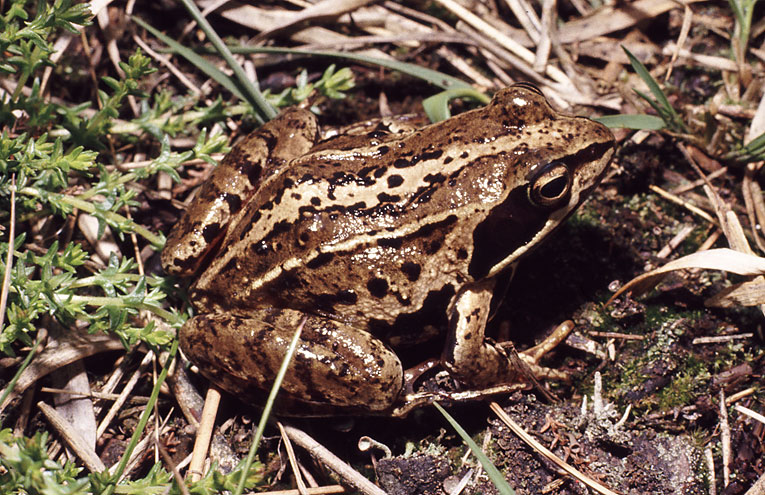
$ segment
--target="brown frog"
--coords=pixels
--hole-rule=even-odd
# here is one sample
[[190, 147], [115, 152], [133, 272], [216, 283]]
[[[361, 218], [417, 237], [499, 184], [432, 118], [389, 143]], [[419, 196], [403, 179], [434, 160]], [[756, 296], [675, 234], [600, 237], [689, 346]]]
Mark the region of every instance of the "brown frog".
[[412, 406], [438, 397], [412, 393], [393, 345], [435, 331], [447, 334], [439, 364], [467, 390], [483, 390], [520, 380], [518, 366], [512, 366], [504, 349], [483, 336], [496, 278], [553, 231], [595, 189], [613, 155], [614, 139], [607, 127], [583, 117], [564, 116], [553, 110], [537, 87], [522, 82], [499, 91], [489, 105], [419, 129], [403, 128], [394, 133], [383, 121], [357, 126], [350, 131], [319, 142], [315, 116], [305, 110], [291, 108], [241, 141], [213, 172], [179, 223], [172, 229], [161, 258], [167, 274], [196, 277], [189, 294], [198, 314], [180, 329], [181, 349], [205, 376], [236, 396], [251, 400], [271, 385], [296, 327], [305, 322], [295, 358], [281, 388], [282, 406], [293, 414], [331, 413], [405, 414]]

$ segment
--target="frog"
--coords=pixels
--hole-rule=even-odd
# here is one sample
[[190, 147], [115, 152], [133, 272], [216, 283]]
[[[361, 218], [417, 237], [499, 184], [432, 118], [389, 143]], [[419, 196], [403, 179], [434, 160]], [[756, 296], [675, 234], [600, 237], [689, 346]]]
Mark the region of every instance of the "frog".
[[[556, 111], [537, 87], [529, 83], [517, 83], [497, 91], [487, 105], [426, 126], [396, 125], [385, 119], [354, 125], [332, 137], [322, 138], [316, 116], [306, 109], [291, 107], [241, 140], [211, 173], [179, 221], [172, 227], [160, 258], [165, 272], [173, 276], [193, 278], [188, 295], [197, 313], [178, 332], [183, 354], [214, 384], [246, 402], [259, 403], [272, 384], [296, 330], [300, 329], [296, 350], [279, 392], [278, 410], [296, 416], [348, 414], [404, 416], [415, 407], [441, 399], [478, 398], [502, 385], [522, 383], [541, 353], [530, 349], [513, 356], [506, 345], [487, 338], [486, 329], [498, 280], [552, 232], [584, 201], [605, 175], [616, 145], [610, 129], [596, 121]], [[435, 339], [436, 352], [422, 369], [436, 367], [457, 386], [452, 392], [422, 392], [412, 386], [421, 368], [404, 366], [399, 354], [409, 346]]]

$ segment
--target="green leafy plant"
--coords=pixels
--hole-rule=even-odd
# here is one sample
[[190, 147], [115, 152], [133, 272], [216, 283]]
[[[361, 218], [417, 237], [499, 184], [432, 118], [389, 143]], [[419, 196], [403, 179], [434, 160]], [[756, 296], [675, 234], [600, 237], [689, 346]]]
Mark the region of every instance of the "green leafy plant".
[[323, 96], [334, 99], [341, 99], [345, 97], [345, 91], [352, 89], [355, 85], [353, 74], [347, 67], [336, 71], [336, 65], [332, 64], [324, 71], [321, 78], [314, 83], [308, 82], [308, 73], [304, 69], [297, 77], [295, 87], [286, 88], [278, 94], [273, 94], [268, 90], [264, 91], [264, 95], [270, 103], [276, 107], [281, 108], [292, 105], [297, 105], [308, 99], [315, 91]]
[[634, 89], [632, 90], [648, 103], [656, 112], [663, 121], [667, 129], [673, 132], [682, 133], [687, 133], [688, 130], [685, 124], [670, 103], [666, 95], [647, 69], [629, 50], [623, 47], [624, 50], [633, 68], [649, 89], [654, 98], [651, 98], [640, 90]]

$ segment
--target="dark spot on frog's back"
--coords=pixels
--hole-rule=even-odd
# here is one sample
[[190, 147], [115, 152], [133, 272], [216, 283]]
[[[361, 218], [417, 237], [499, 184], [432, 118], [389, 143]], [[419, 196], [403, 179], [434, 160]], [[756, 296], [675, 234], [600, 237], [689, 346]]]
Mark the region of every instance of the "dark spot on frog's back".
[[422, 153], [421, 155], [421, 159], [424, 160], [433, 160], [437, 159], [441, 157], [443, 153], [443, 150], [438, 149], [436, 150]]
[[377, 241], [378, 246], [385, 247], [389, 247], [395, 249], [400, 249], [403, 243], [403, 239], [399, 238], [378, 238]]
[[388, 202], [391, 203], [397, 203], [402, 198], [398, 195], [390, 195], [385, 193], [381, 193], [377, 195], [377, 197], [378, 201], [382, 203]]
[[203, 237], [208, 244], [213, 242], [221, 232], [221, 225], [218, 223], [211, 223], [213, 224], [206, 225], [203, 229], [202, 233]]
[[351, 290], [343, 290], [333, 294], [329, 293], [315, 295], [313, 298], [313, 308], [315, 308], [331, 313], [335, 312], [335, 305], [343, 305], [347, 306], [355, 304], [357, 302], [358, 298], [357, 294]]
[[224, 201], [228, 204], [230, 213], [233, 213], [239, 211], [242, 201], [241, 197], [239, 195], [226, 193], [223, 196]]
[[421, 265], [410, 261], [408, 261], [401, 266], [401, 270], [405, 275], [409, 281], [415, 282], [419, 279], [421, 271]]
[[444, 182], [446, 178], [443, 174], [439, 173], [435, 174], [429, 174], [425, 176], [423, 180], [431, 184], [435, 184], [439, 183]]
[[201, 258], [197, 256], [191, 256], [186, 258], [178, 257], [173, 258], [172, 265], [179, 268], [182, 273], [192, 271], [196, 267], [199, 262]]
[[397, 174], [393, 174], [388, 177], [387, 181], [388, 185], [390, 188], [394, 188], [399, 186], [403, 184], [404, 180], [402, 176]]
[[378, 298], [382, 298], [386, 296], [388, 291], [388, 282], [384, 279], [375, 277], [369, 280], [367, 284], [367, 288], [372, 296]]
[[307, 268], [311, 269], [315, 269], [327, 264], [334, 258], [334, 253], [321, 253], [311, 260], [306, 264]]
[[441, 239], [435, 239], [430, 242], [426, 245], [425, 250], [426, 254], [431, 255], [435, 254], [442, 247], [443, 243]]

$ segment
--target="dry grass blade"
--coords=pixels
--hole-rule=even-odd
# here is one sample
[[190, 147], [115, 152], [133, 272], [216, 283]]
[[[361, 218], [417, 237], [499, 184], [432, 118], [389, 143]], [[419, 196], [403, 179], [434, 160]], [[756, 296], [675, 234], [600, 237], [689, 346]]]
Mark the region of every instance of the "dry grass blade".
[[[56, 411], [71, 424], [74, 431], [91, 450], [95, 451], [97, 438], [96, 431], [96, 419], [92, 399], [88, 397], [76, 397], [65, 393], [54, 395], [53, 400]], [[62, 368], [50, 377], [52, 383], [68, 391], [90, 394], [90, 384], [83, 361], [77, 361]]]
[[720, 389], [719, 398], [719, 411], [718, 415], [720, 432], [720, 438], [722, 455], [723, 479], [724, 486], [728, 486], [730, 482], [730, 464], [732, 456], [731, 441], [731, 431], [727, 411], [727, 406], [724, 391]]
[[739, 405], [735, 405], [734, 408], [739, 412], [759, 422], [765, 426], [765, 416], [750, 409], [746, 407]]
[[300, 495], [307, 495], [307, 487], [303, 479], [297, 459], [289, 437], [286, 432], [282, 423], [277, 421], [277, 426], [279, 429], [287, 453], [290, 466], [292, 468], [294, 479], [296, 483], [298, 491]]
[[[2, 287], [0, 290], [0, 329], [2, 329], [4, 324], [4, 318], [6, 311], [8, 292], [10, 285], [11, 271], [13, 264], [13, 258], [15, 239], [15, 197], [16, 187], [14, 174], [11, 179], [12, 189], [11, 187], [9, 233], [8, 250], [6, 258], [5, 269], [3, 276]], [[0, 410], [3, 408], [0, 405]]]
[[707, 307], [717, 307], [728, 308], [742, 306], [755, 306], [765, 304], [765, 278], [759, 277], [754, 280], [736, 284], [723, 290], [704, 301]]
[[23, 393], [27, 388], [41, 378], [62, 366], [66, 365], [78, 360], [101, 352], [125, 349], [117, 336], [98, 334], [92, 335], [84, 333], [68, 332], [55, 341], [49, 342], [46, 347], [22, 373], [13, 391], [0, 406], [0, 412], [19, 394]]
[[508, 426], [517, 436], [535, 450], [567, 473], [583, 483], [593, 490], [603, 495], [619, 495], [613, 491], [589, 477], [585, 475], [575, 468], [562, 460], [552, 452], [538, 442], [532, 437], [516, 423], [507, 414], [496, 402], [492, 402], [490, 406], [504, 424]]
[[[533, 64], [536, 56], [529, 50], [504, 34], [468, 10], [452, 0], [439, 0], [439, 3], [465, 22], [491, 39], [506, 49], [529, 65]], [[567, 75], [557, 68], [548, 64], [545, 68], [545, 73], [558, 83], [565, 85], [572, 90], [575, 87]]]
[[765, 132], [765, 92], [764, 92], [756, 110], [755, 114], [750, 123], [750, 127], [745, 140], [745, 144], [747, 144]]
[[265, 31], [261, 32], [255, 39], [256, 42], [267, 38], [284, 31], [304, 25], [312, 21], [317, 22], [325, 22], [336, 18], [343, 14], [351, 12], [370, 3], [373, 0], [323, 0], [319, 2], [311, 5], [300, 11], [282, 11], [286, 14], [284, 19], [278, 24]]
[[154, 359], [154, 354], [150, 350], [144, 357], [137, 370], [133, 373], [120, 394], [119, 398], [111, 406], [99, 425], [97, 431], [97, 438], [100, 438], [105, 432], [124, 404], [128, 399], [132, 391], [137, 384], [140, 378]]
[[720, 248], [694, 253], [670, 262], [663, 266], [634, 278], [617, 291], [605, 305], [609, 305], [614, 299], [629, 291], [634, 295], [639, 295], [649, 290], [656, 285], [669, 273], [677, 270], [698, 268], [720, 270], [747, 276], [753, 276], [765, 274], [765, 258], [760, 257], [726, 248]]
[[[658, 16], [678, 6], [677, 2], [670, 0], [640, 0], [627, 4], [617, 4], [621, 7], [605, 7], [592, 16], [575, 20], [567, 23], [559, 30], [559, 38], [562, 43], [571, 43], [586, 40], [631, 27], [641, 21]], [[694, 3], [702, 0], [693, 0], [686, 3]]]
[[763, 474], [755, 483], [744, 495], [765, 495], [765, 474]]
[[[329, 486], [317, 487], [312, 487], [306, 488], [307, 495], [324, 495], [346, 493], [346, 490], [340, 485], [327, 485]], [[292, 489], [290, 490], [280, 490], [276, 491], [260, 492], [260, 495], [301, 495], [298, 489]]]
[[308, 453], [318, 461], [324, 464], [329, 468], [340, 476], [351, 486], [366, 495], [385, 495], [385, 492], [371, 482], [355, 470], [342, 460], [336, 456], [303, 431], [291, 426], [284, 426], [284, 430], [292, 441], [308, 451]]
[[88, 446], [86, 441], [80, 437], [80, 436], [67, 420], [62, 416], [53, 408], [47, 404], [41, 401], [38, 406], [45, 416], [54, 426], [58, 432], [90, 471], [94, 473], [105, 471], [106, 467], [92, 448]]

